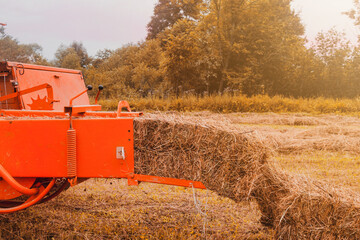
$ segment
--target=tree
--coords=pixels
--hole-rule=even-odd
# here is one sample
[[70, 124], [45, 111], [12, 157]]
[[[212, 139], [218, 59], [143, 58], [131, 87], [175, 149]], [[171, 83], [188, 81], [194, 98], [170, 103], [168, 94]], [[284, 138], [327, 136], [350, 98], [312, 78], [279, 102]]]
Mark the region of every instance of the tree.
[[359, 97], [360, 95], [360, 49], [357, 45], [353, 50], [346, 63], [345, 68], [345, 75], [346, 73], [345, 83], [347, 87], [347, 91], [346, 93], [347, 97]]
[[237, 79], [242, 78], [236, 74], [238, 71], [229, 71], [229, 65], [231, 57], [234, 53], [237, 55], [241, 54], [234, 48], [242, 46], [234, 43], [238, 41], [238, 37], [243, 33], [240, 31], [240, 26], [242, 25], [241, 18], [242, 13], [241, 12], [246, 2], [243, 0], [238, 1], [234, 0], [210, 0], [209, 10], [210, 8], [209, 14], [205, 16], [205, 20], [211, 21], [209, 28], [214, 30], [209, 34], [212, 34], [214, 39], [213, 43], [216, 44], [212, 47], [216, 49], [220, 59], [221, 59], [221, 63], [219, 72], [218, 76], [219, 86], [218, 91], [220, 94], [223, 92], [225, 85], [225, 81], [226, 75], [229, 79], [232, 75], [232, 78]]
[[5, 36], [5, 27], [2, 25], [0, 25], [0, 38], [6, 37]]
[[313, 47], [314, 51], [316, 55], [320, 59], [323, 64], [323, 70], [321, 74], [321, 78], [323, 86], [322, 91], [323, 94], [328, 97], [346, 97], [348, 90], [346, 89], [348, 85], [345, 82], [346, 76], [345, 67], [347, 64], [348, 57], [350, 53], [350, 45], [349, 41], [345, 40], [345, 34], [337, 32], [334, 28], [325, 33], [320, 31], [316, 38], [316, 43]]
[[195, 22], [185, 19], [181, 19], [167, 32], [167, 35], [164, 52], [165, 56], [165, 78], [171, 87], [173, 92], [178, 96], [181, 92], [193, 89], [198, 90], [205, 85], [200, 81], [199, 74], [199, 60], [201, 53], [198, 44], [198, 40]]
[[139, 46], [133, 45], [128, 45], [114, 51], [108, 56], [95, 68], [94, 66], [90, 66], [84, 71], [84, 75], [87, 83], [90, 84], [97, 85], [101, 84], [105, 87], [103, 95], [108, 98], [122, 96], [130, 96], [134, 95], [134, 91], [132, 81], [132, 70], [134, 67], [134, 56], [138, 51]]
[[[353, 20], [355, 26], [356, 26], [360, 27], [360, 1], [358, 0], [353, 0], [354, 6], [354, 8], [347, 12], [342, 13], [346, 15], [349, 17], [349, 18]], [[360, 42], [360, 36], [358, 36], [358, 42]]]
[[[223, 0], [212, 0], [209, 4], [209, 11], [203, 17], [200, 24], [204, 25], [203, 30], [206, 33], [207, 39], [213, 51], [217, 56], [212, 58], [221, 64], [214, 64], [219, 67], [217, 76], [218, 86], [218, 92], [221, 94], [227, 86], [233, 89], [241, 89], [242, 92], [250, 95], [263, 93], [276, 94], [286, 91], [279, 91], [284, 85], [284, 81], [290, 78], [286, 75], [284, 66], [296, 57], [292, 48], [299, 49], [304, 45], [304, 41], [301, 36], [303, 35], [304, 29], [297, 14], [290, 9], [290, 1], [278, 0], [259, 0], [255, 1]], [[291, 63], [286, 67], [291, 68]]]
[[78, 55], [75, 51], [74, 49], [70, 48], [67, 52], [67, 54], [61, 59], [61, 63], [60, 67], [65, 68], [71, 69], [75, 69], [82, 70], [81, 61], [80, 57]]
[[99, 50], [96, 54], [96, 55], [93, 60], [92, 63], [93, 66], [97, 68], [98, 67], [113, 54], [113, 51], [109, 49], [105, 49], [103, 50]]
[[0, 61], [4, 61], [4, 60], [20, 62], [25, 63], [30, 63], [47, 64], [47, 61], [43, 58], [41, 54], [42, 48], [37, 44], [21, 44], [15, 39], [11, 36], [6, 34], [4, 28], [0, 26]]
[[272, 0], [270, 1], [259, 1], [256, 8], [250, 9], [247, 12], [253, 16], [254, 25], [249, 29], [252, 34], [247, 34], [250, 38], [245, 38], [246, 42], [250, 45], [249, 47], [256, 57], [255, 71], [257, 75], [261, 75], [260, 85], [263, 86], [263, 92], [270, 95], [289, 95], [290, 92], [295, 92], [296, 83], [292, 80], [296, 77], [297, 69], [302, 67], [302, 61], [300, 56], [306, 55], [306, 49], [304, 46], [305, 41], [303, 40], [304, 28], [300, 21], [300, 17], [290, 8], [291, 0]]
[[201, 9], [203, 0], [159, 0], [154, 9], [154, 14], [151, 19], [147, 26], [148, 32], [147, 39], [152, 39], [156, 38], [158, 34], [162, 32], [166, 29], [170, 28], [180, 19], [186, 18], [189, 19], [198, 19]]
[[70, 48], [74, 49], [74, 50], [79, 57], [80, 59], [80, 64], [82, 68], [86, 68], [91, 62], [92, 60], [88, 55], [87, 51], [81, 42], [77, 42], [75, 41], [70, 44]]
[[96, 67], [94, 64], [85, 71], [85, 75], [87, 82], [95, 85], [102, 84], [105, 86], [104, 94], [109, 97], [116, 96], [138, 96], [145, 97], [149, 95], [156, 95], [161, 96], [161, 91], [163, 80], [162, 64], [163, 56], [159, 40], [149, 40], [148, 41], [134, 45], [128, 45], [111, 52], [105, 50], [100, 53], [104, 53], [101, 61]]
[[154, 40], [149, 40], [139, 45], [139, 51], [133, 56], [135, 61], [134, 66], [132, 79], [135, 88], [138, 93], [144, 97], [150, 95], [152, 96], [155, 95], [161, 96], [163, 92], [164, 72], [163, 65], [164, 59], [164, 55], [161, 48], [159, 40], [153, 39]]
[[78, 69], [80, 70], [88, 67], [92, 60], [88, 55], [86, 50], [82, 43], [81, 43], [74, 41], [74, 42], [69, 45], [70, 46], [61, 45], [58, 49], [55, 54], [55, 64], [60, 67], [67, 68]]

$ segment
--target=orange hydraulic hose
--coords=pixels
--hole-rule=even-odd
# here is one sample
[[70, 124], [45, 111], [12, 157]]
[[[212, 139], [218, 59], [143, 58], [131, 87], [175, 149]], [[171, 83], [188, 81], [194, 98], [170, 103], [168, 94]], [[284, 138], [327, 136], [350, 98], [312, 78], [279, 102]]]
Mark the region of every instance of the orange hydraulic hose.
[[53, 178], [53, 179], [45, 189], [34, 198], [34, 199], [19, 206], [14, 207], [10, 208], [0, 208], [0, 213], [9, 213], [17, 211], [22, 210], [35, 204], [41, 200], [51, 189], [54, 186], [55, 182], [55, 178]]
[[44, 203], [51, 200], [60, 194], [66, 187], [70, 186], [69, 182], [67, 181], [65, 181], [63, 185], [57, 190], [49, 196], [45, 198], [44, 198], [39, 202], [38, 203], [38, 204], [43, 203]]
[[33, 195], [37, 194], [39, 190], [37, 188], [31, 189], [25, 187], [18, 183], [7, 171], [0, 163], [0, 176], [11, 186], [17, 191], [20, 193], [27, 195]]

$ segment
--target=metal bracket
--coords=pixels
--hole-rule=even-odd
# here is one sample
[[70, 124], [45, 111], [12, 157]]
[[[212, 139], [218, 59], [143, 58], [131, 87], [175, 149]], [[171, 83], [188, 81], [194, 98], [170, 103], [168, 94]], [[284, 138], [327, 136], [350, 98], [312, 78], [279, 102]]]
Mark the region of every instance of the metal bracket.
[[116, 158], [118, 159], [125, 160], [125, 151], [124, 147], [116, 147]]

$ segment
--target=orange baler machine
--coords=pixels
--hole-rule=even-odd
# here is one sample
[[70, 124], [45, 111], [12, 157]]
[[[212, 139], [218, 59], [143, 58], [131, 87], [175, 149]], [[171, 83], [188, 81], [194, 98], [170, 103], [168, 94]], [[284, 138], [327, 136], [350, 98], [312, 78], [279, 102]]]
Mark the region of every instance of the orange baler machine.
[[[8, 213], [24, 209], [32, 205], [44, 202], [51, 199], [69, 186], [89, 178], [127, 178], [129, 185], [136, 185], [140, 182], [148, 182], [206, 189], [202, 182], [135, 174], [134, 172], [133, 119], [143, 114], [138, 112], [131, 112], [129, 105], [124, 101], [120, 101], [117, 112], [103, 112], [100, 105], [90, 105], [87, 90], [85, 86], [81, 71], [11, 62], [0, 62], [0, 213]], [[123, 107], [127, 108], [129, 112], [122, 112]]]

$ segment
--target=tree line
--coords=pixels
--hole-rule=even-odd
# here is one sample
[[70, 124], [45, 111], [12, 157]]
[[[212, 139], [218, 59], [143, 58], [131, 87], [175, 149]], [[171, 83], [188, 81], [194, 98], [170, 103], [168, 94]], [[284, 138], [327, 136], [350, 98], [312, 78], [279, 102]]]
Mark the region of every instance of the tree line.
[[[60, 46], [55, 55], [55, 60], [49, 61], [41, 56], [41, 47], [36, 44], [21, 44], [14, 38], [6, 34], [4, 28], [0, 28], [0, 60], [7, 59], [13, 61], [27, 62], [82, 70], [87, 83], [95, 85], [101, 84], [105, 86], [106, 97], [143, 97], [154, 96], [164, 98], [171, 96], [183, 96], [189, 94], [199, 96], [209, 95], [236, 94], [252, 95], [265, 94], [271, 96], [278, 95], [296, 97], [316, 97], [351, 98], [360, 96], [360, 45], [353, 45], [346, 38], [344, 34], [333, 29], [327, 32], [320, 32], [312, 44], [308, 43], [304, 35], [304, 27], [298, 14], [290, 7], [292, 0], [159, 0], [154, 9], [154, 13], [147, 26], [148, 32], [146, 40], [138, 43], [132, 43], [115, 50], [103, 49], [94, 56], [89, 56], [83, 44], [78, 42]], [[360, 25], [360, 1], [354, 0], [354, 9], [346, 13], [353, 20], [355, 25]]]

